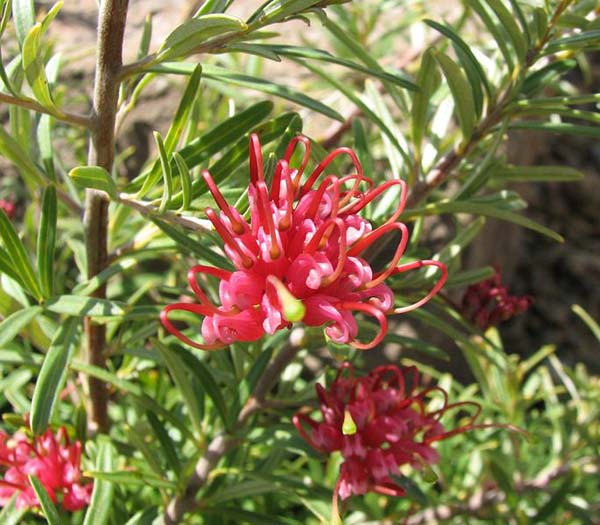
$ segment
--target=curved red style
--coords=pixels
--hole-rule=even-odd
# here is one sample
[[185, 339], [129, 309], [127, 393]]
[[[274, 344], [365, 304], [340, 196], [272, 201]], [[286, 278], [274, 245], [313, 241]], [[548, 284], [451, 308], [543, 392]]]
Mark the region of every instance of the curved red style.
[[[346, 343], [360, 349], [369, 349], [380, 343], [387, 330], [387, 315], [407, 312], [422, 305], [432, 298], [443, 285], [447, 276], [446, 267], [438, 261], [428, 260], [399, 264], [409, 241], [408, 227], [397, 220], [404, 208], [406, 200], [406, 184], [400, 180], [388, 181], [377, 187], [365, 176], [355, 153], [350, 148], [338, 148], [327, 155], [308, 176], [304, 174], [310, 158], [310, 141], [301, 135], [291, 140], [283, 158], [277, 162], [271, 184], [266, 183], [260, 142], [256, 133], [250, 136], [250, 183], [249, 187], [250, 217], [249, 223], [235, 207], [228, 204], [208, 171], [201, 173], [219, 209], [206, 209], [206, 215], [223, 241], [225, 252], [236, 268], [233, 272], [205, 266], [195, 266], [188, 274], [190, 285], [198, 300], [196, 304], [182, 303], [168, 305], [161, 313], [161, 320], [166, 329], [186, 344], [205, 350], [215, 350], [237, 341], [255, 341], [299, 321], [309, 326], [325, 326], [325, 334], [336, 343]], [[423, 298], [411, 305], [395, 309], [393, 293], [384, 281], [394, 274], [424, 267], [435, 266], [440, 270], [440, 276], [432, 290]], [[366, 249], [391, 230], [399, 230], [401, 238], [390, 262], [383, 271], [375, 274], [363, 255]], [[394, 187], [400, 187], [398, 206], [390, 218], [377, 229], [359, 215], [362, 209]], [[169, 318], [172, 311], [184, 311], [202, 318], [202, 342], [195, 341], [176, 328]], [[375, 319], [380, 327], [377, 334], [371, 341], [361, 341], [353, 312], [359, 312]], [[219, 294], [221, 305], [215, 305], [206, 296], [196, 278], [203, 273], [220, 279]], [[330, 163], [340, 155], [350, 157], [355, 173], [340, 177], [327, 173]], [[299, 144], [304, 149], [299, 167], [289, 164]]]
[[[419, 372], [415, 366], [403, 368], [392, 365], [380, 366], [363, 377], [355, 377], [352, 365], [344, 362], [328, 390], [317, 384], [317, 394], [320, 402], [321, 420], [317, 421], [304, 411], [294, 415], [293, 422], [304, 439], [315, 449], [324, 453], [341, 452], [344, 459], [333, 500], [373, 492], [393, 496], [405, 496], [405, 490], [394, 480], [394, 476], [400, 476], [400, 467], [409, 464], [418, 470], [438, 461], [439, 457], [432, 445], [436, 442], [468, 430], [488, 426], [474, 424], [481, 411], [479, 404], [471, 402], [449, 403], [447, 393], [439, 387], [418, 390]], [[444, 412], [459, 408], [471, 407], [474, 411], [463, 426], [447, 431], [439, 421]], [[427, 405], [432, 395], [441, 397], [441, 408], [428, 412]]]
[[76, 511], [86, 507], [90, 502], [93, 483], [83, 483], [81, 476], [81, 445], [79, 441], [70, 442], [66, 429], [62, 426], [55, 434], [49, 429], [43, 435], [31, 438], [19, 432], [12, 437], [0, 430], [0, 468], [2, 475], [0, 482], [0, 507], [4, 506], [10, 501], [14, 494], [18, 494], [16, 504], [18, 508], [32, 508], [40, 505], [28, 478], [28, 474], [37, 477], [54, 503], [60, 503], [66, 511]]

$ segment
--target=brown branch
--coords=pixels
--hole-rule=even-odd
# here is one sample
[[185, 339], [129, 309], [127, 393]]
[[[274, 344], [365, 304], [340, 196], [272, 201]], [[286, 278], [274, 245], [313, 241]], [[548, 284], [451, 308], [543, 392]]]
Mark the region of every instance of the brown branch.
[[222, 458], [239, 443], [240, 439], [235, 436], [244, 426], [250, 417], [263, 407], [264, 399], [277, 381], [283, 371], [299, 351], [299, 346], [290, 345], [282, 349], [279, 353], [267, 367], [260, 378], [251, 395], [240, 412], [235, 425], [231, 432], [217, 435], [210, 443], [205, 453], [197, 463], [193, 474], [189, 480], [183, 493], [177, 496], [170, 501], [165, 511], [164, 518], [165, 525], [176, 525], [182, 522], [183, 516], [197, 506], [195, 499], [198, 492], [207, 482], [211, 472]]
[[0, 101], [8, 104], [15, 105], [40, 113], [49, 115], [59, 120], [89, 129], [92, 127], [92, 120], [90, 117], [60, 110], [57, 111], [46, 107], [40, 104], [34, 100], [26, 97], [17, 97], [4, 93], [0, 92]]
[[[115, 117], [117, 110], [119, 83], [119, 76], [122, 66], [122, 50], [128, 3], [128, 0], [104, 0], [101, 4], [99, 15], [96, 67], [93, 107], [93, 125], [88, 164], [102, 167], [110, 173], [113, 167], [115, 150]], [[102, 191], [87, 189], [86, 196], [84, 218], [88, 279], [92, 278], [106, 268], [108, 263], [107, 245], [108, 231], [108, 196]], [[91, 419], [101, 433], [108, 431], [110, 424], [108, 416], [108, 391], [104, 382], [96, 378], [89, 377], [87, 381], [91, 406]], [[84, 321], [87, 344], [87, 362], [92, 365], [105, 368], [104, 350], [106, 335], [105, 326], [94, 323], [91, 318], [86, 317]], [[106, 294], [106, 286], [102, 285], [94, 292], [93, 297], [105, 298]]]

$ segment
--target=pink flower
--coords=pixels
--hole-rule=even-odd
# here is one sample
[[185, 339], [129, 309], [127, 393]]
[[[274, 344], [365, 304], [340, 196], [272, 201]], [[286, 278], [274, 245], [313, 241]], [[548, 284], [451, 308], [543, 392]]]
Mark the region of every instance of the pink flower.
[[60, 503], [65, 510], [70, 511], [80, 510], [89, 504], [93, 487], [92, 483], [82, 483], [80, 466], [81, 458], [81, 443], [76, 441], [71, 444], [65, 428], [61, 427], [55, 435], [49, 428], [42, 436], [30, 438], [20, 432], [11, 437], [0, 430], [0, 469], [4, 470], [0, 485], [0, 506], [5, 506], [15, 493], [19, 493], [16, 502], [18, 508], [27, 508], [39, 506], [37, 497], [27, 477], [32, 474], [41, 482], [52, 501]]
[[[179, 303], [166, 306], [161, 313], [161, 320], [166, 329], [185, 343], [204, 350], [218, 349], [237, 341], [256, 341], [266, 333], [271, 334], [301, 320], [307, 326], [325, 326], [325, 334], [336, 343], [348, 343], [359, 349], [370, 349], [382, 341], [387, 329], [386, 315], [410, 311], [428, 302], [444, 284], [447, 274], [445, 266], [437, 261], [427, 260], [399, 264], [408, 242], [408, 227], [397, 220], [404, 208], [406, 197], [406, 184], [399, 180], [388, 181], [376, 188], [364, 174], [355, 153], [347, 148], [338, 148], [325, 157], [309, 176], [303, 177], [310, 155], [310, 141], [300, 135], [291, 141], [283, 158], [277, 162], [270, 186], [265, 179], [259, 137], [254, 133], [250, 138], [249, 223], [240, 211], [227, 203], [209, 172], [205, 170], [202, 175], [219, 209], [207, 208], [206, 214], [224, 243], [224, 250], [236, 269], [232, 272], [202, 265], [194, 266], [188, 273], [188, 281], [197, 298], [197, 303]], [[395, 309], [393, 292], [384, 282], [389, 276], [426, 266], [436, 266], [442, 274], [431, 291], [422, 299], [408, 306]], [[392, 229], [400, 231], [400, 239], [389, 265], [376, 273], [363, 257], [365, 250]], [[359, 214], [366, 206], [395, 186], [401, 187], [396, 211], [384, 224], [376, 228]], [[203, 318], [201, 328], [203, 343], [196, 342], [176, 328], [168, 317], [171, 311], [185, 311]], [[355, 312], [373, 317], [379, 325], [379, 332], [370, 342], [359, 341]], [[196, 279], [204, 274], [220, 279], [219, 293], [220, 305], [212, 304]], [[340, 155], [348, 155], [356, 172], [342, 177], [325, 173], [333, 160]], [[303, 158], [299, 167], [291, 167], [290, 161], [299, 143], [303, 146]]]
[[491, 278], [475, 284], [468, 287], [462, 299], [461, 309], [464, 316], [483, 331], [498, 324], [526, 311], [533, 304], [533, 298], [529, 296], [520, 296], [510, 295], [508, 289], [501, 285], [501, 276], [497, 269], [496, 272]]
[[0, 210], [3, 210], [9, 219], [12, 219], [15, 215], [17, 210], [16, 206], [14, 202], [2, 199], [0, 199]]
[[[415, 366], [403, 368], [392, 365], [380, 366], [363, 377], [355, 377], [351, 363], [343, 363], [334, 381], [327, 390], [320, 385], [316, 386], [322, 417], [318, 422], [302, 411], [294, 416], [293, 421], [301, 435], [314, 448], [323, 453], [341, 452], [343, 459], [334, 499], [339, 495], [342, 499], [371, 492], [394, 496], [403, 496], [406, 491], [394, 480], [394, 476], [400, 476], [399, 467], [409, 464], [418, 469], [438, 461], [439, 457], [432, 445], [436, 442], [473, 428], [479, 428], [487, 426], [474, 424], [480, 412], [480, 406], [471, 402], [449, 403], [446, 392], [438, 386], [418, 391], [419, 373]], [[467, 406], [475, 407], [475, 411], [466, 424], [453, 430], [446, 431], [439, 420], [447, 410]], [[441, 396], [442, 406], [432, 411], [427, 410], [426, 405], [432, 393]]]

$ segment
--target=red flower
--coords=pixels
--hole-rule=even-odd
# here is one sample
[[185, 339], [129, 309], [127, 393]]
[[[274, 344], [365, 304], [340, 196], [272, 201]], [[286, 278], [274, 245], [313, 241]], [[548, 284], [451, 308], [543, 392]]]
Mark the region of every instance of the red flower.
[[461, 309], [464, 316], [474, 324], [484, 331], [488, 328], [496, 325], [526, 311], [533, 303], [532, 297], [510, 295], [507, 288], [501, 285], [501, 276], [497, 269], [496, 272], [491, 278], [475, 284], [468, 287], [462, 299]]
[[0, 199], [0, 210], [3, 210], [9, 219], [10, 219], [14, 218], [17, 209], [15, 203], [11, 201]]
[[[376, 188], [364, 174], [355, 153], [347, 148], [339, 148], [330, 153], [302, 183], [302, 178], [310, 156], [310, 141], [301, 135], [291, 141], [283, 158], [277, 162], [270, 187], [265, 180], [259, 137], [254, 133], [250, 138], [249, 224], [237, 209], [227, 203], [207, 170], [202, 175], [220, 211], [209, 208], [205, 212], [224, 243], [224, 250], [235, 266], [235, 272], [199, 265], [189, 270], [188, 281], [199, 302], [167, 305], [161, 313], [161, 321], [168, 331], [189, 345], [206, 350], [218, 349], [236, 341], [253, 341], [300, 321], [309, 326], [326, 325], [325, 334], [336, 343], [348, 343], [360, 349], [370, 349], [382, 341], [387, 328], [386, 315], [406, 312], [425, 304], [444, 284], [447, 274], [445, 266], [439, 262], [428, 260], [398, 264], [408, 243], [408, 228], [397, 220], [404, 208], [406, 197], [406, 184], [399, 180], [388, 181]], [[440, 269], [441, 278], [424, 298], [406, 307], [394, 308], [393, 292], [384, 282], [390, 275], [432, 265]], [[390, 230], [399, 230], [401, 237], [390, 263], [383, 271], [375, 273], [361, 254]], [[376, 229], [359, 212], [394, 186], [400, 187], [397, 209], [383, 225]], [[204, 342], [198, 343], [180, 332], [168, 318], [172, 310], [186, 311], [203, 317], [201, 330]], [[378, 335], [368, 342], [359, 342], [355, 312], [361, 312], [376, 319], [380, 327]], [[220, 279], [219, 294], [221, 305], [213, 305], [198, 284], [197, 276], [204, 274]], [[339, 155], [349, 155], [356, 173], [342, 177], [326, 174], [327, 167]], [[289, 165], [298, 144], [304, 147], [303, 160], [298, 168]]]
[[[405, 490], [394, 481], [394, 476], [400, 476], [399, 467], [409, 464], [418, 469], [438, 461], [439, 457], [432, 445], [436, 442], [473, 428], [485, 427], [474, 423], [481, 410], [478, 404], [471, 402], [448, 403], [447, 393], [439, 387], [432, 387], [418, 391], [419, 373], [416, 367], [400, 368], [394, 365], [380, 366], [363, 377], [355, 377], [351, 363], [345, 363], [341, 367], [335, 380], [327, 390], [320, 385], [316, 386], [322, 417], [319, 422], [302, 412], [295, 415], [293, 421], [301, 435], [314, 448], [323, 453], [341, 452], [343, 459], [334, 499], [374, 492], [394, 496], [404, 496]], [[465, 425], [451, 430], [445, 430], [439, 420], [447, 410], [467, 406], [475, 407], [474, 413]], [[443, 403], [441, 407], [431, 411], [425, 408], [431, 394], [439, 394]]]
[[0, 506], [5, 506], [15, 493], [18, 493], [16, 504], [20, 508], [39, 506], [39, 502], [27, 475], [33, 475], [39, 479], [52, 501], [61, 503], [63, 508], [69, 511], [77, 511], [89, 505], [93, 483], [82, 483], [80, 466], [81, 458], [81, 443], [76, 441], [71, 444], [65, 428], [61, 427], [55, 435], [49, 428], [42, 436], [30, 438], [19, 432], [12, 437], [0, 430], [0, 468], [5, 468], [0, 484]]

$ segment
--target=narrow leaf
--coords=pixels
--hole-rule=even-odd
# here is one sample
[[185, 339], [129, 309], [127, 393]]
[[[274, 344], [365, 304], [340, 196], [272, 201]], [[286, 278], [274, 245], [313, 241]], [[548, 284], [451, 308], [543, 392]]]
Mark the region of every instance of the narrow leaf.
[[565, 182], [578, 181], [584, 179], [584, 174], [579, 170], [566, 166], [502, 166], [494, 169], [492, 173], [492, 178], [505, 182]]
[[23, 244], [19, 238], [15, 229], [3, 210], [0, 209], [0, 237], [4, 243], [6, 250], [17, 273], [29, 292], [40, 301], [43, 297], [37, 276], [29, 259], [27, 253]]
[[39, 315], [42, 313], [43, 309], [41, 306], [32, 306], [17, 311], [5, 318], [0, 324], [0, 348], [4, 347], [9, 343], [32, 321]]
[[[106, 525], [109, 521], [112, 510], [112, 504], [114, 489], [114, 485], [112, 481], [97, 479], [94, 483], [90, 504], [85, 515], [83, 525]], [[106, 439], [99, 439], [95, 468], [99, 472], [109, 472], [114, 471], [116, 464], [116, 452], [111, 442]]]
[[182, 201], [181, 210], [185, 211], [190, 208], [192, 196], [192, 183], [188, 167], [182, 156], [177, 151], [173, 155], [179, 175], [181, 187]]
[[161, 171], [163, 178], [163, 192], [160, 205], [159, 206], [159, 213], [163, 213], [167, 207], [171, 199], [173, 191], [173, 184], [171, 167], [163, 141], [159, 133], [154, 131], [154, 137], [156, 142], [160, 160]]
[[159, 341], [154, 338], [150, 340], [161, 356], [166, 365], [173, 380], [187, 408], [188, 413], [196, 432], [200, 436], [204, 435], [204, 431], [202, 423], [202, 414], [203, 410], [200, 406], [183, 362], [174, 351], [173, 352]]
[[167, 38], [158, 53], [157, 61], [162, 62], [169, 59], [180, 58], [198, 51], [198, 48], [207, 41], [215, 37], [222, 37], [234, 33], [241, 33], [247, 29], [247, 25], [241, 20], [232, 16], [220, 14], [208, 14], [197, 18], [193, 18], [185, 22], [171, 33]]
[[69, 173], [69, 177], [78, 185], [84, 188], [92, 188], [106, 192], [111, 198], [116, 199], [117, 197], [117, 189], [114, 181], [108, 172], [104, 168], [97, 166], [82, 166], [72, 169]]
[[[146, 178], [138, 196], [141, 198], [157, 183], [161, 176], [161, 167], [164, 178], [166, 170], [164, 165], [165, 159], [173, 153], [189, 120], [189, 116], [195, 100], [198, 95], [202, 69], [200, 65], [196, 65], [190, 76], [185, 90], [163, 144], [159, 148], [160, 159], [153, 164], [150, 174]], [[155, 140], [158, 141], [157, 137], [155, 131]]]
[[30, 483], [36, 495], [42, 509], [42, 511], [49, 525], [62, 525], [62, 521], [54, 504], [47, 492], [44, 486], [36, 476], [30, 474], [28, 477]]
[[53, 295], [54, 266], [54, 258], [56, 237], [57, 219], [57, 199], [55, 185], [50, 185], [44, 190], [37, 244], [37, 261], [41, 287], [45, 297], [49, 297]]
[[50, 311], [71, 316], [106, 317], [124, 315], [126, 304], [108, 300], [76, 295], [62, 295], [47, 300], [45, 304], [45, 308]]
[[76, 334], [79, 320], [72, 318], [62, 324], [55, 335], [48, 351], [45, 356], [35, 387], [32, 401], [30, 421], [32, 432], [37, 435], [44, 433], [48, 428], [57, 399], [66, 379], [67, 369], [75, 347]]
[[440, 78], [433, 55], [433, 51], [430, 47], [422, 54], [421, 63], [416, 79], [419, 86], [420, 90], [412, 95], [411, 120], [411, 132], [413, 143], [415, 147], [417, 158], [420, 158], [421, 145], [427, 127], [428, 117], [428, 112], [432, 96], [439, 84]]
[[527, 52], [527, 43], [523, 35], [523, 33], [515, 21], [514, 16], [506, 7], [501, 0], [486, 0], [486, 4], [489, 5], [496, 15], [509, 36], [512, 45], [520, 62], [523, 63]]
[[476, 111], [472, 91], [468, 82], [458, 65], [451, 60], [448, 56], [441, 52], [435, 51], [434, 56], [441, 68], [447, 81], [455, 103], [456, 112], [464, 140], [468, 140], [471, 136], [476, 122]]
[[19, 43], [22, 46], [27, 35], [35, 23], [34, 0], [12, 0], [12, 9], [16, 32]]
[[205, 392], [211, 399], [223, 423], [227, 424], [228, 412], [226, 403], [221, 390], [218, 385], [216, 380], [210, 369], [199, 359], [196, 356], [180, 347], [172, 349], [186, 365], [187, 369], [193, 374], [200, 384]]

